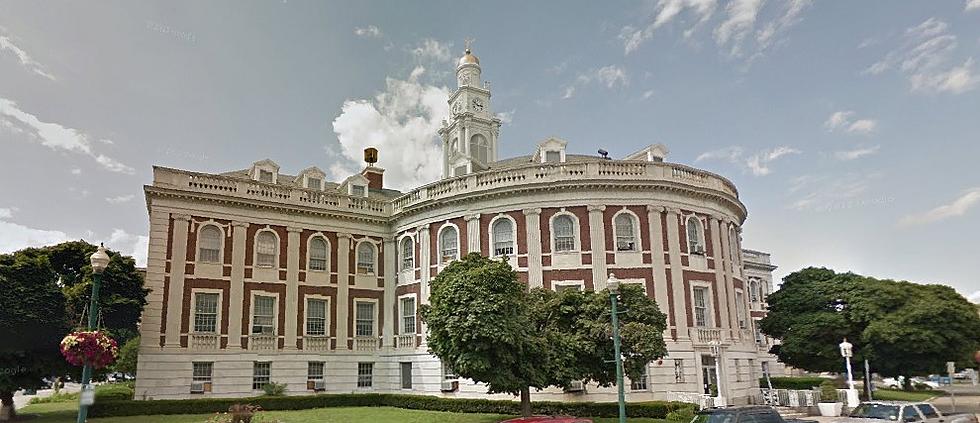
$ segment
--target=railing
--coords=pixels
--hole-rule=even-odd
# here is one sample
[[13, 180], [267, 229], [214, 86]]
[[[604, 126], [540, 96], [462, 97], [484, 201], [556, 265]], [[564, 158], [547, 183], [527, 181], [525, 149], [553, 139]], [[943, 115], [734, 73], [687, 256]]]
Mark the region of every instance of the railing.
[[396, 347], [400, 349], [414, 349], [416, 346], [416, 334], [406, 334], [404, 335], [398, 335], [396, 343]]
[[190, 334], [190, 346], [192, 349], [203, 350], [214, 350], [218, 349], [220, 344], [219, 341], [220, 337], [216, 334]]
[[303, 339], [303, 349], [309, 351], [325, 351], [330, 349], [330, 338], [326, 336], [305, 336]]
[[249, 350], [275, 350], [277, 345], [277, 337], [273, 335], [251, 335], [249, 341]]
[[378, 350], [379, 338], [373, 337], [354, 337], [354, 350], [359, 351], [373, 351]]
[[727, 400], [724, 396], [713, 397], [709, 395], [692, 392], [681, 392], [667, 391], [667, 400], [681, 402], [690, 403], [698, 405], [699, 409], [704, 409], [718, 407], [723, 407], [727, 405]]
[[810, 407], [815, 406], [820, 400], [819, 391], [811, 390], [766, 389], [764, 388], [760, 390], [762, 394], [762, 399], [765, 404], [773, 406], [802, 407]]
[[691, 327], [693, 328], [689, 328], [689, 335], [692, 341], [699, 344], [707, 344], [713, 341], [721, 343], [722, 339], [722, 330], [717, 328]]

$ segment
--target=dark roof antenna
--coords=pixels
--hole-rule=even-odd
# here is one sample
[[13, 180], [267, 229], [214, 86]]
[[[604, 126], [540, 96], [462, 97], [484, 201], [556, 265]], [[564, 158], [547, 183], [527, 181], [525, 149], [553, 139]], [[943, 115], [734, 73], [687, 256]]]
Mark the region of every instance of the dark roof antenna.
[[607, 151], [603, 149], [598, 149], [598, 154], [604, 159], [608, 160], [610, 159], [608, 156], [608, 151]]

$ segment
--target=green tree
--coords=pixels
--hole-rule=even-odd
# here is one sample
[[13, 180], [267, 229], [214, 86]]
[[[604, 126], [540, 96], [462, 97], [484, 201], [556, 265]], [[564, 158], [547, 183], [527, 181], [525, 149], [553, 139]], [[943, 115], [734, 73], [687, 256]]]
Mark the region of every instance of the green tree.
[[119, 350], [119, 357], [113, 367], [115, 371], [135, 376], [138, 362], [138, 353], [140, 341], [140, 337], [138, 336], [128, 340]]
[[0, 386], [0, 404], [13, 417], [13, 392], [22, 388], [38, 388], [43, 377], [55, 374], [66, 367], [58, 349], [59, 342], [69, 327], [64, 317], [65, 301], [58, 283], [58, 277], [51, 267], [47, 257], [39, 249], [28, 249], [9, 254], [0, 255], [0, 332]]
[[841, 372], [843, 365], [837, 345], [846, 337], [854, 346], [854, 362], [869, 359], [873, 370], [886, 376], [919, 375], [941, 370], [946, 361], [956, 361], [980, 344], [980, 319], [964, 298], [948, 287], [937, 285], [919, 285], [904, 281], [883, 280], [849, 273], [837, 273], [828, 269], [810, 267], [785, 276], [781, 289], [768, 296], [769, 313], [760, 323], [761, 331], [782, 341], [772, 350], [785, 364], [815, 372]]

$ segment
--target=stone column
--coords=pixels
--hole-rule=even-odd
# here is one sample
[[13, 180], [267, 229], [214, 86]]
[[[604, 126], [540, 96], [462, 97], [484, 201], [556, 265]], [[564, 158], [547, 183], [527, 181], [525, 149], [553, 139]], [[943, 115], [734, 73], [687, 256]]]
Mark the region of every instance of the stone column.
[[[419, 304], [429, 304], [429, 282], [431, 278], [430, 251], [430, 226], [426, 224], [420, 227], [417, 232], [418, 236], [420, 252], [419, 258], [420, 264], [420, 293]], [[420, 347], [424, 350], [427, 344], [427, 328], [425, 323], [419, 318], [419, 331], [421, 335], [420, 342]]]
[[228, 327], [229, 335], [228, 348], [242, 348], [242, 327], [241, 322], [243, 313], [248, 313], [244, 308], [244, 279], [246, 242], [248, 223], [233, 220], [232, 225], [232, 269], [230, 279], [229, 300], [229, 323]]
[[480, 213], [465, 215], [467, 240], [467, 253], [477, 252], [482, 254], [481, 248], [480, 227]]
[[595, 292], [606, 288], [608, 275], [606, 265], [605, 232], [605, 227], [603, 217], [604, 205], [588, 205], [591, 246], [591, 251], [593, 272], [593, 283]]
[[527, 236], [528, 260], [528, 274], [529, 288], [538, 288], [543, 286], [542, 263], [542, 243], [540, 227], [540, 222], [541, 208], [534, 208], [532, 209], [524, 209]]
[[673, 312], [678, 340], [687, 340], [689, 337], [687, 319], [687, 315], [690, 305], [686, 303], [685, 294], [685, 289], [683, 281], [683, 267], [681, 263], [679, 223], [680, 210], [673, 208], [667, 208], [667, 229], [670, 266], [670, 278], [672, 286]]
[[718, 218], [711, 216], [708, 223], [711, 233], [711, 242], [715, 267], [715, 280], [718, 292], [717, 293], [718, 303], [715, 307], [720, 319], [722, 329], [737, 328], [737, 322], [732, 312], [731, 301], [733, 294], [730, 289], [730, 280], [727, 276], [727, 268], [725, 259], [723, 257], [723, 250], [727, 248], [724, 246], [722, 237], [727, 238], [724, 234], [724, 228], [720, 226]]
[[349, 286], [350, 282], [349, 265], [351, 242], [351, 235], [346, 233], [338, 233], [337, 258], [338, 284], [336, 303], [336, 328], [337, 350], [347, 350], [349, 338], [348, 330], [349, 320]]
[[300, 253], [300, 236], [303, 229], [295, 227], [287, 227], [287, 270], [285, 306], [286, 319], [285, 320], [285, 334], [284, 349], [296, 349], [296, 337], [302, 334], [302, 330], [298, 330], [296, 317], [298, 312], [298, 281]]
[[171, 265], [166, 328], [166, 336], [165, 347], [180, 348], [181, 323], [183, 304], [184, 278], [185, 274], [188, 232], [191, 216], [182, 214], [173, 214], [173, 225]]
[[[739, 328], [735, 311], [736, 304], [734, 298], [733, 261], [730, 238], [728, 229], [731, 223], [727, 218], [717, 224], [719, 224], [719, 241], [723, 244], [722, 248], [728, 252], [727, 257], [727, 265], [723, 266], [727, 305], [729, 312], [730, 327], [738, 331]], [[745, 294], [743, 289], [743, 299]]]
[[667, 283], [665, 270], [666, 266], [664, 254], [667, 250], [663, 240], [663, 230], [661, 217], [666, 208], [659, 206], [647, 205], [647, 209], [649, 226], [648, 231], [651, 240], [652, 270], [652, 274], [655, 286], [654, 289], [654, 298], [663, 313], [666, 315], [670, 314], [669, 305]]
[[388, 349], [394, 348], [395, 296], [395, 288], [397, 279], [396, 252], [396, 244], [394, 238], [390, 237], [386, 237], [383, 242], [383, 263], [385, 271], [384, 275], [384, 306], [382, 310], [383, 315], [382, 344], [383, 348]]
[[145, 287], [151, 290], [147, 297], [147, 303], [142, 312], [140, 330], [141, 336], [140, 347], [160, 348], [161, 324], [167, 324], [161, 321], [162, 317], [164, 296], [164, 278], [166, 274], [166, 258], [168, 234], [170, 222], [168, 213], [161, 211], [154, 207], [150, 213], [150, 230], [149, 235], [147, 268], [145, 280]]

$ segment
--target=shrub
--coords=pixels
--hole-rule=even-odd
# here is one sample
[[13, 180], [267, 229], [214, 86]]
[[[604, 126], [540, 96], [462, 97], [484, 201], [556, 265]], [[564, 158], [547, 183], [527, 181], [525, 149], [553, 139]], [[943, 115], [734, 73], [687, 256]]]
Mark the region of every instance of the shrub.
[[280, 396], [284, 395], [286, 390], [287, 384], [283, 384], [272, 382], [267, 384], [263, 385], [263, 391], [266, 396]]
[[[774, 389], [808, 390], [821, 385], [827, 379], [819, 377], [771, 377], [770, 380]], [[760, 378], [759, 382], [760, 386], [764, 388], [768, 387], [765, 378]]]
[[[362, 393], [364, 394], [329, 394], [298, 396], [267, 396], [248, 398], [206, 398], [183, 400], [160, 400], [148, 401], [114, 400], [98, 402], [89, 410], [90, 417], [130, 416], [134, 415], [209, 414], [225, 412], [234, 404], [245, 403], [256, 405], [265, 410], [294, 410], [333, 407], [363, 407], [386, 406], [399, 408], [462, 413], [481, 413], [515, 415], [520, 413], [520, 402], [503, 400], [443, 398], [423, 395]], [[532, 403], [532, 411], [536, 414], [562, 414], [595, 417], [614, 417], [618, 415], [618, 407], [616, 402], [565, 402], [541, 401]], [[630, 403], [627, 411], [629, 416], [665, 419], [670, 412], [694, 412], [695, 408], [693, 404], [674, 402], [652, 401]]]
[[820, 384], [820, 402], [824, 402], [829, 403], [834, 402], [838, 402], [838, 398], [837, 389], [834, 381], [826, 380]]
[[130, 384], [124, 383], [120, 383], [116, 384], [105, 384], [96, 386], [95, 393], [95, 397], [96, 401], [117, 400], [132, 400], [134, 396], [134, 389]]
[[666, 420], [673, 422], [687, 423], [694, 419], [695, 415], [693, 408], [685, 408], [669, 412], [666, 416]]

